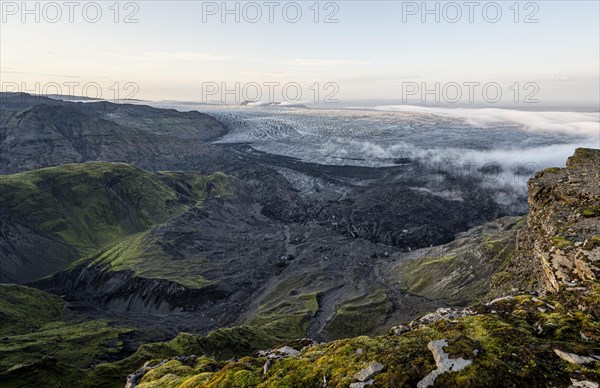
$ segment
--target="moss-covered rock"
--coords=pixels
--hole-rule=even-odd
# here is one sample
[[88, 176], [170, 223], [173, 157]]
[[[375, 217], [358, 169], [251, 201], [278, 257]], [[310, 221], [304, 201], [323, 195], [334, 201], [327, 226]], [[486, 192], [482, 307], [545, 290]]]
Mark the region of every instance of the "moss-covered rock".
[[[477, 386], [494, 386], [501, 380], [505, 386], [569, 385], [571, 378], [600, 381], [600, 360], [587, 366], [571, 365], [556, 355], [553, 349], [561, 349], [581, 355], [600, 354], [598, 342], [582, 337], [579, 332], [586, 330], [591, 337], [600, 334], [596, 319], [589, 313], [581, 312], [574, 314], [565, 298], [556, 296], [549, 298], [537, 298], [530, 295], [524, 295], [487, 304], [474, 305], [477, 314], [455, 319], [442, 319], [398, 336], [358, 337], [305, 347], [299, 355], [272, 361], [267, 373], [262, 372], [267, 359], [263, 357], [245, 357], [227, 364], [215, 373], [201, 372], [195, 381], [201, 387], [248, 386], [257, 387], [322, 387], [325, 380], [328, 387], [346, 387], [355, 380], [354, 375], [375, 361], [384, 364], [385, 369], [375, 377], [375, 382], [384, 387], [411, 387], [437, 367], [427, 346], [430, 341], [444, 339], [448, 344], [443, 350], [451, 357], [472, 360], [472, 364], [460, 371], [439, 375], [435, 385], [464, 387]], [[190, 368], [176, 369], [181, 365], [168, 362], [152, 372], [158, 376], [171, 375], [168, 381], [179, 381], [173, 386], [180, 387], [190, 378]], [[144, 382], [151, 383], [151, 378], [144, 378]]]

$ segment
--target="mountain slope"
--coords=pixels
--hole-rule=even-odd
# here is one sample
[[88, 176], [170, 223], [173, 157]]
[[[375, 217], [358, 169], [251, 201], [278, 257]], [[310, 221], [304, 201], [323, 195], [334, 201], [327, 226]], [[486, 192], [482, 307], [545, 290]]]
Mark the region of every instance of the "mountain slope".
[[[102, 321], [84, 321], [65, 316], [63, 302], [57, 297], [38, 290], [23, 286], [0, 284], [0, 324], [2, 336], [0, 340], [0, 369], [3, 373], [8, 370], [19, 374], [22, 381], [36, 375], [42, 369], [44, 377], [32, 385], [39, 385], [42, 381], [50, 386], [58, 386], [65, 385], [67, 376], [73, 379], [77, 378], [77, 368], [87, 368], [100, 362], [113, 360], [131, 353], [126, 343], [131, 337], [132, 329], [112, 326]], [[0, 377], [0, 386], [16, 386]], [[56, 360], [60, 360], [61, 365], [57, 367]]]
[[67, 268], [74, 260], [115, 243], [129, 235], [142, 232], [184, 211], [205, 196], [205, 185], [209, 182], [191, 173], [187, 179], [146, 172], [130, 165], [99, 162], [67, 165], [0, 177], [0, 221], [1, 225], [0, 248], [3, 256], [0, 279], [4, 282], [24, 282], [34, 280]]
[[8, 96], [4, 92], [0, 97], [0, 170], [4, 174], [69, 163], [96, 161], [128, 162], [149, 169], [175, 169], [195, 164], [213, 152], [204, 141], [221, 136], [225, 130], [214, 118], [197, 112], [181, 112], [157, 109], [145, 106], [112, 104], [107, 102], [91, 103], [72, 103], [25, 95]]

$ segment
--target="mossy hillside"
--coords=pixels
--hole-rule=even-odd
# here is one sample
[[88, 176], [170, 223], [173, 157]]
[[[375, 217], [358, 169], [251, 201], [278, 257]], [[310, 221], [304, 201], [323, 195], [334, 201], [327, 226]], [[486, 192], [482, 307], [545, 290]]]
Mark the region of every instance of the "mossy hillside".
[[[124, 256], [132, 251], [131, 241], [126, 242], [128, 236], [143, 232], [195, 206], [200, 206], [208, 198], [233, 194], [234, 190], [227, 176], [221, 173], [204, 176], [193, 173], [178, 173], [172, 172], [150, 173], [127, 164], [98, 162], [90, 162], [43, 169], [0, 177], [0, 200], [2, 204], [1, 213], [6, 222], [23, 225], [40, 235], [64, 243], [73, 250], [71, 260], [78, 257], [85, 258], [107, 251], [112, 260], [118, 250], [124, 251]], [[47, 257], [47, 261], [55, 261], [54, 270], [66, 269], [65, 257]], [[140, 233], [132, 242], [139, 242]], [[128, 257], [118, 259], [124, 264]], [[28, 271], [24, 267], [19, 273]]]
[[105, 360], [114, 358], [121, 352], [123, 344], [121, 338], [121, 334], [130, 333], [131, 329], [113, 327], [102, 321], [94, 321], [78, 323], [72, 323], [61, 321], [56, 321], [45, 325], [36, 331], [26, 334], [3, 337], [0, 341], [0, 370], [4, 371], [21, 364], [28, 364], [37, 361], [43, 356], [51, 356], [63, 362], [78, 368], [86, 368]]
[[374, 289], [372, 292], [347, 300], [337, 307], [335, 315], [325, 328], [326, 332], [333, 339], [345, 338], [375, 332], [382, 327], [391, 308], [391, 304], [385, 290], [381, 289]]
[[[111, 245], [98, 250], [74, 263], [73, 267], [83, 264], [90, 267], [99, 267], [109, 271], [131, 271], [137, 276], [145, 278], [160, 279], [176, 282], [190, 288], [200, 288], [211, 283], [202, 276], [202, 271], [208, 258], [201, 256], [192, 256], [184, 258], [175, 258], [163, 247], [171, 242], [160, 239], [155, 233], [164, 224], [159, 224], [144, 231], [127, 236]], [[203, 206], [205, 200], [212, 198], [218, 198], [235, 194], [235, 189], [227, 175], [218, 172], [207, 176], [184, 172], [161, 172], [156, 174], [161, 180], [176, 192], [180, 202], [185, 204], [185, 210]]]
[[55, 237], [59, 237], [77, 247], [88, 248], [99, 247], [124, 235], [142, 230], [166, 219], [177, 212], [182, 208], [174, 191], [154, 175], [127, 164], [93, 162], [47, 168], [0, 177], [2, 203], [11, 211], [7, 215], [11, 221], [26, 225], [39, 233]]
[[13, 388], [26, 388], [42, 386], [56, 388], [70, 388], [79, 383], [82, 378], [82, 374], [80, 370], [67, 364], [61, 362], [52, 357], [43, 357], [39, 360], [30, 364], [22, 364], [18, 365], [5, 372], [0, 372], [0, 387]]
[[[181, 355], [204, 355], [213, 360], [225, 360], [250, 354], [262, 349], [268, 349], [277, 344], [284, 343], [293, 339], [306, 336], [309, 319], [313, 317], [318, 307], [317, 298], [318, 289], [312, 290], [289, 296], [290, 289], [303, 288], [307, 284], [307, 279], [288, 279], [277, 286], [260, 304], [256, 315], [249, 324], [219, 329], [210, 333], [206, 337], [185, 333], [181, 333], [171, 341], [155, 343], [144, 344], [132, 355], [122, 360], [112, 363], [101, 364], [87, 371], [82, 385], [96, 386], [100, 382], [105, 386], [118, 386], [122, 384], [126, 375], [139, 368], [147, 361], [154, 363]], [[171, 385], [172, 373], [156, 372], [161, 375], [150, 386], [162, 387]], [[189, 387], [203, 379], [203, 372], [194, 372], [187, 367], [178, 369], [182, 374], [194, 376]], [[219, 368], [213, 368], [213, 373], [225, 364], [221, 361], [216, 361]], [[173, 361], [167, 367], [173, 366]], [[90, 383], [96, 381], [96, 385]]]
[[[1, 323], [0, 354], [0, 374], [10, 369], [28, 369], [30, 364], [38, 364], [43, 357], [53, 357], [60, 362], [79, 368], [85, 368], [112, 358], [122, 351], [122, 335], [131, 332], [131, 329], [113, 327], [102, 321], [79, 322], [63, 319], [63, 302], [57, 297], [29, 287], [10, 285], [0, 285], [0, 311]], [[38, 365], [50, 365], [44, 362]]]
[[441, 386], [463, 387], [478, 386], [497, 386], [499, 381], [504, 386], [565, 386], [571, 384], [571, 379], [600, 381], [600, 362], [584, 365], [573, 365], [559, 358], [553, 351], [557, 349], [582, 355], [597, 354], [600, 350], [597, 341], [584, 339], [579, 332], [585, 329], [590, 335], [599, 336], [598, 322], [591, 314], [584, 312], [575, 313], [566, 299], [537, 299], [527, 294], [486, 306], [482, 304], [475, 307], [479, 314], [450, 320], [441, 320], [398, 336], [370, 337], [357, 337], [305, 348], [299, 356], [274, 361], [267, 374], [263, 376], [263, 366], [267, 359], [259, 357], [246, 357], [226, 365], [216, 373], [203, 371], [192, 377], [189, 369], [178, 375], [179, 361], [171, 361], [168, 374], [158, 368], [152, 373], [162, 377], [158, 380], [147, 378], [140, 387], [152, 387], [159, 380], [173, 387], [186, 387], [193, 383], [203, 387], [223, 387], [227, 386], [246, 387], [322, 387], [325, 378], [328, 387], [346, 387], [355, 380], [353, 375], [373, 362], [382, 362], [386, 369], [375, 377], [375, 382], [384, 387], [406, 387], [413, 386], [436, 367], [427, 342], [445, 338], [449, 344], [444, 350], [453, 358], [462, 357], [474, 360], [473, 364], [462, 371], [444, 374], [435, 381]]
[[281, 341], [305, 337], [308, 327], [309, 322], [314, 316], [318, 309], [317, 294], [324, 290], [317, 281], [313, 282], [306, 279], [294, 278], [290, 278], [281, 282], [261, 301], [251, 325], [271, 333], [271, 338], [276, 338]]
[[33, 288], [23, 286], [4, 284], [0, 284], [0, 336], [4, 336], [24, 334], [40, 328], [50, 322], [58, 321], [62, 318], [63, 308], [61, 298]]
[[363, 291], [357, 290], [354, 295], [345, 295], [334, 311], [323, 311], [320, 301], [323, 295], [335, 288], [326, 278], [317, 276], [308, 278], [289, 277], [279, 282], [261, 299], [255, 315], [250, 321], [250, 325], [269, 333], [270, 337], [283, 341], [310, 336], [316, 325], [323, 325], [327, 338], [335, 339], [365, 334], [380, 334], [383, 324], [391, 309], [391, 303], [384, 288], [368, 287]]
[[471, 233], [452, 242], [432, 249], [423, 249], [424, 254], [418, 252], [405, 262], [392, 269], [392, 277], [400, 281], [401, 285], [409, 292], [434, 300], [442, 300], [449, 304], [467, 304], [481, 299], [489, 290], [489, 278], [498, 271], [503, 271], [514, 252], [516, 232], [525, 224], [525, 218], [508, 217], [484, 225]]
[[183, 199], [189, 199], [194, 203], [201, 202], [209, 197], [218, 198], [235, 194], [235, 187], [232, 183], [231, 178], [222, 172], [216, 172], [207, 176], [186, 172], [163, 172], [156, 173], [160, 180], [177, 192]]
[[193, 384], [197, 383], [199, 379], [202, 379], [203, 375], [208, 377], [213, 373], [221, 369], [225, 363], [217, 361], [208, 357], [201, 357], [187, 361], [170, 360], [159, 368], [151, 370], [145, 374], [140, 382], [143, 386], [152, 387], [167, 387], [173, 383], [174, 376], [188, 376], [192, 378], [188, 383], [189, 386], [194, 386]]
[[[373, 362], [382, 362], [386, 367], [385, 371], [374, 379], [383, 387], [413, 386], [436, 366], [427, 345], [430, 340], [446, 339], [450, 345], [445, 349], [452, 357], [473, 358], [474, 364], [459, 372], [443, 375], [438, 382], [445, 386], [493, 386], [498, 381], [505, 381], [509, 385], [528, 385], [553, 384], [559, 386], [569, 383], [572, 376], [600, 382], [599, 365], [573, 366], [558, 358], [554, 353], [555, 348], [582, 355], [599, 353], [600, 326], [590, 307], [581, 312], [575, 304], [581, 301], [566, 293], [538, 299], [525, 295], [497, 302], [489, 306], [482, 304], [474, 307], [479, 315], [435, 322], [399, 336], [359, 337], [336, 341], [304, 349], [300, 356], [275, 361], [265, 376], [262, 369], [267, 358], [251, 356], [232, 362], [221, 361], [250, 354], [259, 349], [266, 349], [283, 342], [271, 336], [270, 328], [250, 325], [218, 330], [205, 337], [182, 333], [171, 341], [142, 345], [135, 354], [121, 361], [100, 364], [80, 372], [71, 382], [83, 387], [122, 387], [125, 376], [138, 368], [149, 359], [154, 366], [163, 360], [183, 355], [199, 355], [198, 361], [171, 361], [144, 376], [141, 387], [195, 387], [256, 386], [269, 387], [322, 386], [324, 376], [330, 387], [346, 387], [354, 380], [353, 375]], [[55, 366], [44, 371], [41, 364], [29, 373], [37, 378], [44, 373], [53, 373]], [[598, 303], [598, 288], [587, 296], [591, 306]], [[15, 386], [26, 386], [34, 380], [25, 379]], [[68, 373], [70, 366], [66, 364], [61, 366]]]
[[194, 257], [182, 259], [173, 258], [170, 254], [164, 251], [160, 243], [152, 234], [153, 229], [129, 236], [111, 246], [97, 252], [74, 263], [73, 266], [84, 265], [91, 267], [100, 267], [107, 271], [132, 271], [135, 276], [150, 279], [160, 279], [175, 282], [189, 288], [200, 288], [211, 283], [202, 276], [203, 263], [207, 260], [202, 257]]
[[[261, 349], [268, 349], [277, 344], [286, 342], [272, 333], [273, 327], [266, 326], [243, 325], [230, 328], [219, 329], [204, 336], [200, 336], [182, 332], [171, 341], [144, 344], [132, 355], [122, 360], [110, 363], [103, 363], [87, 370], [79, 379], [80, 386], [89, 387], [122, 387], [125, 379], [128, 374], [136, 370], [149, 361], [151, 365], [155, 365], [163, 360], [185, 355], [203, 355], [209, 360], [213, 372], [226, 364], [225, 360], [251, 354]], [[196, 375], [206, 373], [204, 369], [200, 370], [191, 374], [195, 381], [202, 380], [202, 376]], [[151, 382], [153, 386], [161, 386], [165, 381], [159, 381], [163, 377]], [[164, 373], [159, 368], [154, 376], [171, 375], [171, 373]], [[192, 372], [184, 367], [182, 374], [188, 376]], [[280, 321], [275, 325], [284, 323]], [[146, 381], [151, 381], [149, 376]]]

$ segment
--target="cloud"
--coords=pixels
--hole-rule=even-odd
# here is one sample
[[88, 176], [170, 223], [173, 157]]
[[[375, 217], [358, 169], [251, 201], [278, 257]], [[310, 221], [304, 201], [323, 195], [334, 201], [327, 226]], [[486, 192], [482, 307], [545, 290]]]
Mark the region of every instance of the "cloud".
[[215, 62], [228, 61], [234, 59], [233, 57], [201, 52], [164, 52], [144, 53], [136, 55], [125, 54], [102, 50], [92, 49], [90, 50], [106, 56], [138, 61], [146, 61], [150, 60], [159, 61], [204, 61]]
[[548, 111], [527, 111], [492, 108], [473, 109], [463, 108], [439, 108], [404, 105], [377, 106], [375, 110], [388, 111], [427, 113], [442, 116], [464, 119], [468, 123], [477, 127], [485, 127], [493, 124], [510, 123], [517, 124], [527, 131], [560, 134], [600, 140], [600, 113]]
[[82, 77], [76, 75], [60, 74], [37, 73], [33, 72], [25, 72], [21, 71], [9, 70], [9, 68], [5, 68], [7, 69], [0, 69], [0, 73], [3, 74], [9, 74], [30, 75], [43, 76], [57, 78], [64, 78], [77, 79]]
[[19, 74], [28, 75], [33, 73], [31, 73], [19, 71], [10, 70], [6, 69], [0, 69], [0, 73], [11, 74]]
[[559, 80], [561, 81], [570, 79], [567, 76], [563, 75], [551, 75], [547, 77], [549, 78], [547, 79], [554, 80]]
[[150, 59], [167, 61], [174, 60], [180, 61], [181, 60], [190, 60], [213, 61], [223, 61], [232, 60], [234, 57], [226, 56], [216, 55], [208, 53], [192, 52], [178, 52], [174, 53], [164, 52], [159, 52], [157, 53], [147, 53], [143, 55], [146, 58]]
[[297, 58], [292, 60], [283, 62], [284, 64], [305, 67], [323, 67], [332, 66], [355, 65], [370, 65], [374, 63], [367, 61], [360, 61], [340, 59], [301, 59]]

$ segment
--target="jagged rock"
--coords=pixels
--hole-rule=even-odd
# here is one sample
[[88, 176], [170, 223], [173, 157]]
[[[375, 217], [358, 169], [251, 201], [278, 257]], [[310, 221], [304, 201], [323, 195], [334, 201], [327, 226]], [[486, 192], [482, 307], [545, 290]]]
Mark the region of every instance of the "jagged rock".
[[554, 349], [554, 352], [562, 359], [568, 362], [579, 365], [592, 363], [600, 360], [600, 356], [593, 355], [591, 356], [582, 356], [571, 353], [565, 352], [558, 349]]
[[411, 328], [429, 324], [434, 323], [440, 320], [444, 319], [448, 320], [460, 318], [465, 316], [476, 315], [476, 312], [475, 312], [469, 308], [460, 309], [454, 308], [438, 308], [436, 312], [427, 314], [416, 320], [409, 323], [409, 327]]
[[497, 286], [490, 297], [506, 295], [513, 288], [554, 293], [566, 287], [580, 286], [582, 282], [595, 281], [600, 275], [600, 263], [593, 258], [600, 257], [600, 246], [594, 242], [600, 234], [600, 224], [598, 220], [600, 205], [600, 150], [579, 148], [569, 159], [566, 168], [551, 168], [537, 173], [528, 183], [528, 196], [529, 210], [527, 226], [518, 233], [517, 248], [507, 267], [505, 281]]
[[169, 360], [164, 360], [159, 363], [155, 365], [151, 366], [149, 360], [139, 369], [133, 373], [128, 376], [126, 381], [125, 388], [135, 388], [141, 380], [142, 378], [148, 371], [164, 365]]
[[384, 365], [380, 363], [373, 363], [366, 368], [356, 374], [355, 377], [359, 382], [366, 382], [379, 373], [385, 369]]
[[411, 330], [408, 326], [402, 325], [396, 325], [398, 326], [393, 326], [390, 330], [390, 335], [394, 335], [398, 336], [402, 334]]
[[504, 301], [510, 300], [514, 300], [514, 297], [509, 295], [510, 296], [500, 297], [495, 299], [487, 303], [486, 302], [486, 306], [491, 306], [499, 302]]
[[272, 359], [268, 359], [265, 363], [263, 367], [263, 375], [266, 375], [271, 366], [273, 361]]
[[599, 388], [599, 384], [595, 382], [584, 380], [579, 380], [571, 379], [572, 385], [568, 387], [571, 388]]
[[417, 388], [425, 388], [433, 385], [436, 378], [441, 374], [452, 371], [459, 371], [472, 364], [472, 360], [466, 360], [462, 358], [454, 359], [450, 359], [443, 349], [448, 344], [446, 340], [439, 340], [428, 343], [428, 349], [432, 352], [437, 368], [426, 376], [417, 384]]
[[258, 354], [261, 357], [266, 357], [270, 359], [277, 359], [291, 357], [299, 355], [301, 352], [289, 346], [284, 346], [277, 349], [266, 351], [259, 351]]
[[370, 379], [370, 380], [363, 382], [359, 382], [351, 383], [349, 386], [349, 388], [362, 388], [366, 386], [370, 386], [374, 384], [374, 380]]

